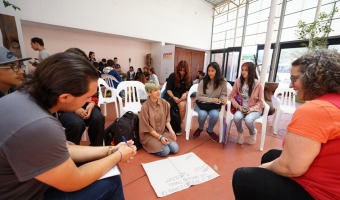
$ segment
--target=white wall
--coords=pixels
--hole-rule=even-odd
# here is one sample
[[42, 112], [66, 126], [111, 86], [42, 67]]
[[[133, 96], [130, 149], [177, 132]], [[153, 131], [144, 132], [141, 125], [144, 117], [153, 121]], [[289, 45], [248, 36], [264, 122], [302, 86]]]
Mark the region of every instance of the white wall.
[[60, 26], [111, 34], [132, 37], [178, 45], [204, 50], [210, 49], [213, 10], [212, 6], [202, 0], [173, 0], [169, 1], [159, 0], [102, 0], [98, 1], [88, 0], [61, 0], [55, 1], [33, 0], [26, 1], [18, 0], [11, 0], [10, 2], [20, 7], [22, 11], [15, 11], [9, 7], [5, 9], [0, 5], [0, 13], [16, 16], [22, 20]]

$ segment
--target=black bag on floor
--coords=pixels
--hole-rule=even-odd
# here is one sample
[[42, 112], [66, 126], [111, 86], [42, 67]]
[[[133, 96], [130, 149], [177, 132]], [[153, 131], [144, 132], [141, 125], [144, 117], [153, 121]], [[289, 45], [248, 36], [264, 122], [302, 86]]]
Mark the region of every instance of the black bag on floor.
[[111, 145], [113, 141], [115, 145], [119, 143], [123, 141], [122, 136], [123, 136], [128, 140], [133, 140], [135, 145], [139, 150], [142, 146], [139, 137], [139, 120], [138, 115], [130, 111], [128, 111], [121, 117], [116, 119], [110, 126], [105, 129], [105, 133], [106, 137], [105, 144], [107, 145]]
[[177, 106], [172, 106], [170, 109], [170, 115], [171, 119], [170, 123], [175, 133], [180, 133], [181, 131], [181, 123], [179, 111]]

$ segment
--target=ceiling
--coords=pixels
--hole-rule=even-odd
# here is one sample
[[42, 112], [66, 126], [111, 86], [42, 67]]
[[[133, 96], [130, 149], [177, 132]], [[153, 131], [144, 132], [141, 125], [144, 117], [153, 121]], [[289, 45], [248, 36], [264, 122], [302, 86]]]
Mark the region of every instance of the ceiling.
[[231, 0], [204, 0], [209, 3], [215, 7], [219, 6], [230, 1]]

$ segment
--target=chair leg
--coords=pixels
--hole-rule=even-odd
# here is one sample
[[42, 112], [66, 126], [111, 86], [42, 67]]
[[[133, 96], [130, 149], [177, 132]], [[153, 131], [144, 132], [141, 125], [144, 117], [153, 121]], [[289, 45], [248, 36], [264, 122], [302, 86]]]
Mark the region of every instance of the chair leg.
[[219, 122], [220, 120], [219, 134], [219, 143], [222, 143], [223, 135], [224, 134], [223, 130], [224, 122], [224, 118], [222, 117], [220, 117]]
[[192, 127], [192, 116], [190, 116], [187, 114], [185, 126], [186, 138], [186, 140], [189, 140], [191, 125]]
[[82, 141], [86, 141], [87, 139], [87, 130], [85, 129], [82, 135], [81, 139]]
[[266, 134], [267, 121], [265, 118], [261, 124], [262, 125], [261, 134], [261, 138], [260, 147], [260, 151], [263, 151], [264, 147], [264, 145]]
[[280, 118], [281, 120], [282, 111], [279, 109], [278, 108], [274, 123], [273, 130], [274, 134], [277, 134], [278, 133]]
[[103, 115], [106, 116], [107, 116], [106, 103], [104, 103], [103, 106]]

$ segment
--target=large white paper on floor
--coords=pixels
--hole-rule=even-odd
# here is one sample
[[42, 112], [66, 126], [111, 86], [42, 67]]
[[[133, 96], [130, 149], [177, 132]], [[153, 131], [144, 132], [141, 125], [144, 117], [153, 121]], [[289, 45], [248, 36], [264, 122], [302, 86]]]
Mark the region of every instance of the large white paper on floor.
[[141, 163], [150, 181], [152, 186], [156, 193], [158, 197], [162, 197], [182, 190], [188, 188], [192, 185], [200, 184], [213, 179], [219, 176], [216, 172], [203, 161], [194, 153], [191, 152], [180, 156], [172, 157], [161, 160], [148, 163]]

